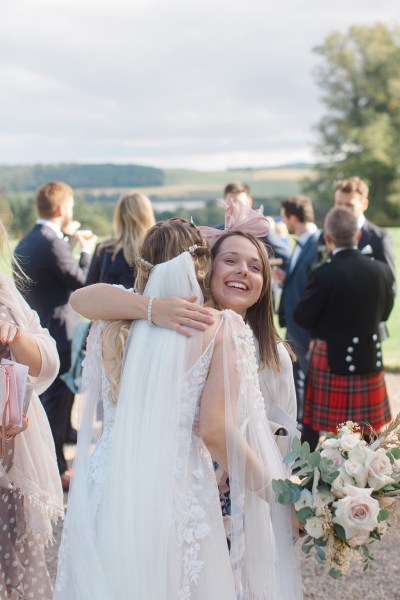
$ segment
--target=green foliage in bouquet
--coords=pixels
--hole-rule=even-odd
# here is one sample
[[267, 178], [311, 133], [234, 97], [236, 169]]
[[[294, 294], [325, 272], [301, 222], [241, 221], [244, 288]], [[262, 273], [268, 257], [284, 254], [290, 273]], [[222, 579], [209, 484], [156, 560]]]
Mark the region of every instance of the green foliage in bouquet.
[[373, 441], [368, 445], [359, 434], [359, 425], [351, 422], [338, 426], [338, 434], [329, 433], [315, 452], [311, 452], [308, 442], [302, 444], [296, 437], [293, 441], [291, 451], [283, 461], [291, 466], [296, 475], [290, 480], [274, 480], [272, 484], [277, 502], [284, 505], [293, 505], [298, 520], [303, 523], [307, 536], [302, 543], [302, 551], [309, 556], [313, 549], [317, 562], [326, 563], [330, 577], [338, 578], [348, 571], [352, 558], [363, 559], [365, 570], [369, 568], [373, 560], [368, 547], [374, 541], [381, 540], [396, 519], [397, 503], [400, 498], [400, 414], [380, 436], [372, 435]]

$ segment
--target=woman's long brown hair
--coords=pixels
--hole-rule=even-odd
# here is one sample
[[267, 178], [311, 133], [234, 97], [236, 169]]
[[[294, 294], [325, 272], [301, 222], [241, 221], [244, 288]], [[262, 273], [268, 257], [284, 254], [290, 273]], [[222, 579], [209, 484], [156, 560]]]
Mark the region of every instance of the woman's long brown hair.
[[257, 249], [262, 265], [263, 284], [260, 296], [255, 304], [247, 309], [245, 320], [251, 328], [259, 344], [260, 362], [263, 367], [268, 367], [274, 370], [281, 371], [281, 364], [277, 347], [277, 343], [281, 341], [285, 344], [293, 360], [294, 357], [293, 352], [286, 342], [283, 341], [275, 327], [272, 292], [271, 269], [266, 249], [263, 243], [252, 235], [245, 232], [237, 231], [223, 233], [212, 248], [211, 253], [213, 262], [218, 254], [222, 244], [227, 238], [235, 236], [240, 236], [249, 240]]

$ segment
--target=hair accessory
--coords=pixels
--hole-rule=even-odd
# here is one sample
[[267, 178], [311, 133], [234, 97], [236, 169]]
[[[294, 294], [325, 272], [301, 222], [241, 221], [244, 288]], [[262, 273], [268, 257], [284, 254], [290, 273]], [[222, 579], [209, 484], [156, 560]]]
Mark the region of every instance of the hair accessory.
[[263, 209], [262, 205], [259, 209], [254, 210], [245, 202], [238, 200], [234, 200], [231, 198], [227, 201], [223, 200], [221, 201], [225, 209], [225, 228], [221, 229], [205, 226], [198, 226], [198, 228], [208, 240], [211, 248], [221, 236], [229, 232], [236, 231], [241, 231], [252, 235], [258, 238], [266, 237], [269, 232], [269, 221], [263, 214]]
[[193, 245], [188, 248], [188, 251], [193, 257], [195, 253], [195, 250], [200, 246], [198, 245]]
[[151, 269], [155, 266], [153, 264], [146, 260], [141, 257], [140, 256], [140, 261], [142, 265], [150, 269]]
[[152, 295], [149, 299], [147, 310], [147, 322], [150, 324], [148, 325], [153, 325], [152, 316], [152, 306], [154, 298]]

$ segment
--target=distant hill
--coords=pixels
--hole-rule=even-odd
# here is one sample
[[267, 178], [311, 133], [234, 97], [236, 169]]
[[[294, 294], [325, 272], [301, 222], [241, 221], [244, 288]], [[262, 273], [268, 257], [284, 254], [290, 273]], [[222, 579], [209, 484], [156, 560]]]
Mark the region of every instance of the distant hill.
[[150, 186], [161, 186], [164, 182], [164, 175], [163, 170], [151, 167], [134, 165], [98, 164], [40, 164], [29, 166], [0, 166], [0, 187], [6, 192], [26, 192], [33, 191], [48, 181], [61, 180], [66, 182], [74, 188], [84, 189], [99, 188], [128, 188]]
[[288, 169], [313, 169], [313, 163], [301, 162], [296, 162], [294, 163], [289, 163], [271, 167], [272, 166], [256, 167], [246, 167], [240, 168], [236, 167], [227, 169], [227, 171], [245, 171], [243, 172], [250, 171], [265, 170]]

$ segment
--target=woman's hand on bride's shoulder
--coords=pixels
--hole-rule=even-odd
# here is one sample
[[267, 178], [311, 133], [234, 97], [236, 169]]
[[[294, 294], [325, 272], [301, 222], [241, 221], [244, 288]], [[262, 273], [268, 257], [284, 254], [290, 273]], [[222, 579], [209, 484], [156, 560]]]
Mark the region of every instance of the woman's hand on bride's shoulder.
[[206, 330], [208, 326], [214, 324], [214, 319], [212, 315], [212, 310], [208, 309], [196, 304], [197, 296], [193, 296], [186, 298], [178, 297], [154, 298], [152, 306], [152, 322], [157, 326], [173, 330], [187, 337], [191, 337], [192, 334], [188, 328], [200, 330]]

